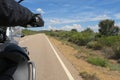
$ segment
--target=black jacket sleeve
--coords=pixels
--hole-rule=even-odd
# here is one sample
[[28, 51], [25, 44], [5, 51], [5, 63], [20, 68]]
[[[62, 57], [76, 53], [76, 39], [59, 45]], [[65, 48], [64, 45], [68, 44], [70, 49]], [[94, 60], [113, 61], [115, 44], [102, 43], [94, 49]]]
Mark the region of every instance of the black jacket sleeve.
[[34, 14], [28, 9], [22, 6], [14, 0], [0, 0], [0, 26], [24, 26], [28, 24], [26, 23], [29, 23], [32, 18]]

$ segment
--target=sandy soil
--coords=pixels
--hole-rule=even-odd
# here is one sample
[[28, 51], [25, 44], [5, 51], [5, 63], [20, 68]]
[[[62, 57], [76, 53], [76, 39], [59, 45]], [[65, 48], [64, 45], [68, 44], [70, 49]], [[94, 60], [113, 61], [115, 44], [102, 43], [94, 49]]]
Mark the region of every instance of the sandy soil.
[[83, 59], [82, 58], [78, 59], [74, 56], [78, 53], [78, 51], [71, 47], [67, 45], [66, 45], [59, 41], [55, 39], [50, 37], [50, 41], [59, 49], [62, 54], [63, 52], [63, 54], [74, 66], [79, 72], [84, 72], [84, 71], [90, 74], [94, 74], [101, 80], [120, 80], [120, 73], [116, 71], [110, 71], [109, 69], [93, 65], [90, 64]]

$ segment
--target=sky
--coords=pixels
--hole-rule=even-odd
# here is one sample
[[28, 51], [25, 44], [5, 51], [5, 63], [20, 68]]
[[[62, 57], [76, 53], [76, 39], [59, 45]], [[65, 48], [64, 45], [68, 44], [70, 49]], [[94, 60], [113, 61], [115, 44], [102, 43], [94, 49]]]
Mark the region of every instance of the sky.
[[98, 25], [100, 21], [106, 19], [110, 19], [115, 21], [115, 25], [119, 26], [120, 28], [120, 8], [119, 10], [120, 4], [120, 0], [26, 0], [21, 3], [21, 4], [29, 9], [34, 13], [41, 13], [42, 17], [45, 22], [45, 26], [41, 28], [31, 28], [34, 30], [52, 30], [50, 29], [57, 30], [66, 30], [77, 29], [79, 31], [85, 30], [86, 28], [90, 28], [96, 32], [98, 31]]

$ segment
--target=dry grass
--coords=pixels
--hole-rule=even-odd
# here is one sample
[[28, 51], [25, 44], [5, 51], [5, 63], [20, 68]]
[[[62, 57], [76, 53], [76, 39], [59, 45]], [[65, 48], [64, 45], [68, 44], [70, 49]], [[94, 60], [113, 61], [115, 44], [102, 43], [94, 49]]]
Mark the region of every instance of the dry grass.
[[[80, 47], [79, 51], [70, 46], [69, 46], [65, 44], [60, 41], [57, 40], [53, 38], [50, 38], [50, 41], [58, 48], [61, 53], [63, 53], [63, 54], [74, 66], [80, 73], [85, 71], [86, 72], [91, 75], [96, 74], [96, 77], [100, 79], [101, 80], [120, 80], [120, 73], [117, 71], [112, 71], [108, 68], [101, 67], [97, 66], [91, 64], [86, 61], [87, 56], [85, 55], [90, 55], [90, 54], [94, 56], [95, 56], [99, 53], [100, 53], [99, 51], [95, 51], [95, 52], [88, 49], [87, 51], [86, 48], [82, 48]], [[96, 53], [93, 55], [92, 52]], [[101, 55], [102, 54], [98, 55], [101, 56]], [[76, 57], [77, 55], [77, 59]]]

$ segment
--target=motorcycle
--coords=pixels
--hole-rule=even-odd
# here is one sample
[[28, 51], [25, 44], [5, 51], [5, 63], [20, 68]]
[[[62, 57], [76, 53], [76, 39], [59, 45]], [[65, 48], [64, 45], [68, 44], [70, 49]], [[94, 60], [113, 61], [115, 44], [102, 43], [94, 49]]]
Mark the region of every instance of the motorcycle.
[[[2, 40], [6, 40], [1, 42], [3, 43], [0, 43], [0, 48], [1, 46], [0, 50], [2, 51], [3, 47], [4, 49], [4, 50], [9, 52], [9, 53], [13, 51], [13, 52], [17, 52], [19, 54], [23, 54], [25, 56], [25, 60], [18, 64], [18, 65], [13, 75], [12, 76], [14, 80], [34, 80], [36, 79], [35, 64], [34, 62], [30, 60], [28, 56], [29, 56], [29, 50], [28, 52], [27, 47], [20, 47], [19, 45], [19, 41], [21, 37], [25, 37], [22, 35], [22, 31], [20, 26], [19, 28], [18, 26], [16, 27], [7, 27], [6, 31], [4, 32], [6, 32], [4, 35], [4, 33], [0, 35], [0, 38], [5, 38], [5, 37], [7, 38]], [[11, 57], [12, 60], [12, 57], [11, 56], [8, 57], [10, 58]], [[5, 46], [5, 47], [3, 46], [4, 44]], [[18, 58], [20, 57], [18, 56], [17, 56]], [[17, 57], [16, 60], [17, 62]]]
[[[3, 79], [1, 79], [3, 77], [7, 76], [7, 77], [12, 77], [9, 80], [13, 79], [12, 80], [36, 80], [36, 68], [35, 68], [35, 63], [33, 61], [31, 61], [31, 59], [29, 58], [29, 51], [28, 50], [27, 47], [21, 47], [21, 46], [19, 46], [19, 40], [21, 37], [24, 37], [24, 35], [23, 36], [21, 32], [22, 31], [21, 28], [18, 26], [7, 27], [7, 28], [6, 27], [3, 27], [3, 30], [2, 27], [0, 27], [0, 80], [3, 80]], [[3, 73], [4, 73], [4, 71], [6, 72], [4, 69], [6, 69], [6, 67], [4, 67], [4, 65], [7, 65], [8, 72], [9, 71], [8, 73], [11, 75], [7, 75], [5, 74], [5, 76], [3, 76], [4, 74]], [[15, 63], [18, 63], [16, 64], [15, 68], [12, 68], [10, 67], [10, 68], [8, 68], [8, 66], [12, 64], [13, 67], [13, 65], [12, 62], [14, 62], [14, 65]], [[19, 0], [18, 3], [20, 3], [25, 0]], [[37, 24], [34, 25], [34, 26], [37, 26]], [[11, 68], [11, 70], [9, 71], [10, 68]], [[10, 71], [12, 74], [9, 73]], [[38, 14], [36, 14], [37, 16]], [[6, 61], [6, 63], [4, 63]], [[9, 64], [7, 64], [8, 62]], [[12, 71], [12, 69], [14, 70]], [[37, 21], [37, 18], [36, 18]], [[7, 59], [7, 60], [4, 59]], [[9, 60], [11, 60], [9, 61]], [[40, 26], [40, 25], [39, 25]], [[22, 56], [21, 55], [22, 55]], [[4, 60], [5, 60], [5, 61]], [[11, 63], [10, 63], [11, 62]], [[4, 70], [4, 71], [3, 70]], [[3, 73], [2, 73], [3, 72]], [[6, 79], [5, 79], [6, 80]], [[8, 80], [8, 79], [7, 80]]]

